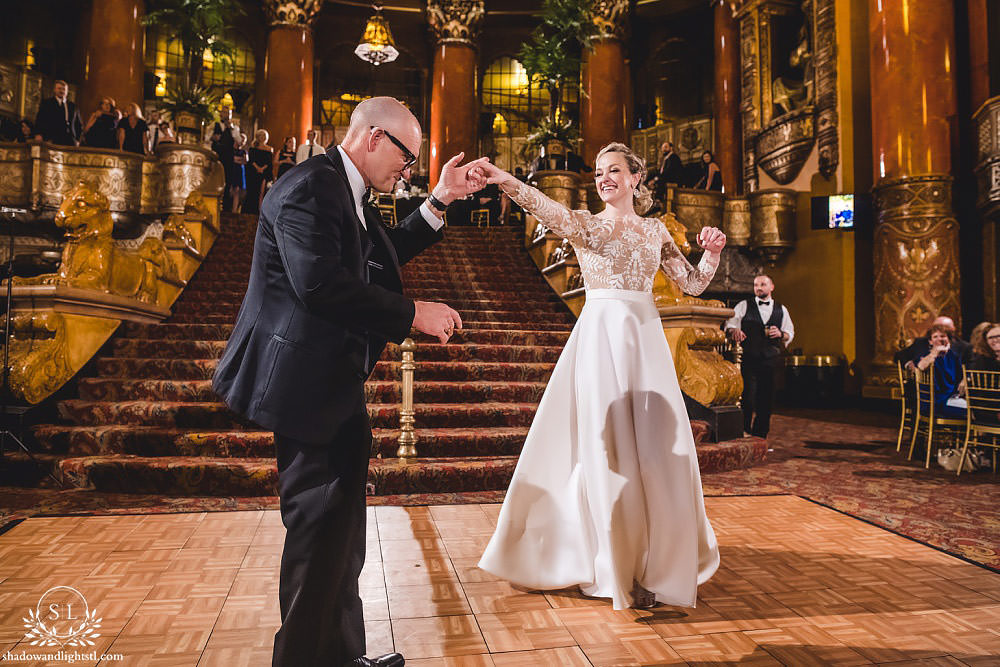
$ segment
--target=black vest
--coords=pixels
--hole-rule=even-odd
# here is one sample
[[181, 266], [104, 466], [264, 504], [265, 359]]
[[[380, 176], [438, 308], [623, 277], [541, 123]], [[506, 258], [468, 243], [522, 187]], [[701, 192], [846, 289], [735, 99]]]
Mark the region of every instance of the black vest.
[[758, 308], [756, 296], [745, 299], [746, 312], [741, 321], [741, 329], [746, 334], [746, 338], [743, 342], [743, 360], [749, 362], [755, 362], [775, 360], [781, 355], [783, 343], [781, 338], [770, 338], [766, 333], [766, 327], [773, 326], [780, 328], [783, 322], [783, 306], [772, 297], [773, 306], [771, 315], [766, 323], [762, 321]]

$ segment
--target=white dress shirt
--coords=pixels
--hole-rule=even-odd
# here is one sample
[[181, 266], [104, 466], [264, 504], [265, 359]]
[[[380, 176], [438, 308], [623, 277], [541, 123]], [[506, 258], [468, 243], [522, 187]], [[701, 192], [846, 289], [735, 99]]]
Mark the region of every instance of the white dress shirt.
[[305, 142], [297, 147], [295, 160], [297, 165], [315, 155], [323, 154], [326, 150], [320, 145], [315, 142]]
[[[363, 226], [367, 231], [367, 225], [363, 213], [363, 208], [367, 189], [362, 176], [345, 150], [338, 144], [337, 149], [340, 153], [344, 163], [346, 174], [354, 200], [356, 213]], [[438, 231], [444, 224], [444, 220], [438, 217], [431, 211], [429, 203], [425, 201], [419, 209], [423, 218], [434, 231]]]
[[[773, 298], [769, 298], [764, 300], [754, 296], [753, 303], [758, 309], [762, 322], [766, 324], [772, 315], [774, 302]], [[727, 321], [725, 327], [728, 329], [741, 329], [741, 319], [746, 315], [747, 307], [747, 302], [745, 300], [738, 302], [734, 308], [734, 316]], [[794, 326], [786, 306], [782, 305], [782, 312], [783, 316], [780, 330], [789, 337], [784, 342], [785, 346], [789, 345], [794, 337]], [[760, 304], [762, 300], [767, 302]]]

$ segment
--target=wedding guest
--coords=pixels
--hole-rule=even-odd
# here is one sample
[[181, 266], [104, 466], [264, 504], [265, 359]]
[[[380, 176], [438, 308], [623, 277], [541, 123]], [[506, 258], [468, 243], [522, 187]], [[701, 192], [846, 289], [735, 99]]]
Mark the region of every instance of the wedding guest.
[[24, 143], [34, 139], [34, 125], [30, 119], [24, 118], [18, 123], [19, 132], [15, 139], [16, 142]]
[[927, 353], [916, 362], [916, 367], [920, 370], [926, 370], [932, 366], [934, 367], [934, 404], [935, 416], [951, 418], [966, 418], [966, 409], [949, 404], [949, 400], [957, 394], [959, 385], [962, 379], [962, 364], [960, 353], [952, 346], [948, 328], [940, 323], [931, 327], [928, 333], [930, 348]]
[[118, 149], [144, 155], [148, 144], [148, 125], [143, 117], [140, 106], [133, 102], [127, 106], [127, 115], [118, 123]]
[[[233, 164], [233, 153], [242, 133], [232, 118], [232, 110], [224, 106], [220, 111], [220, 120], [214, 124], [210, 137], [211, 150], [216, 153], [227, 177], [234, 172], [231, 168]], [[235, 207], [228, 197], [224, 197], [222, 204], [223, 211], [235, 210]], [[231, 191], [235, 184], [227, 181], [226, 186], [226, 192]]]
[[273, 177], [272, 165], [274, 151], [272, 147], [268, 145], [269, 133], [263, 129], [258, 129], [255, 134], [255, 139], [248, 151], [246, 174], [246, 195], [243, 206], [242, 213], [258, 214], [260, 203], [266, 190], [265, 184], [271, 181]]
[[[929, 333], [917, 338], [908, 346], [895, 354], [894, 358], [902, 363], [907, 367], [912, 369], [917, 360], [927, 355], [930, 350]], [[943, 326], [948, 333], [951, 347], [955, 349], [961, 359], [967, 359], [969, 344], [960, 338], [957, 333], [957, 329], [953, 319], [944, 315], [936, 317], [933, 321], [932, 326]]]
[[685, 180], [684, 175], [684, 168], [680, 158], [674, 150], [674, 145], [669, 141], [663, 143], [661, 147], [661, 158], [656, 178], [654, 194], [656, 199], [662, 201], [665, 197], [668, 184], [683, 185]]
[[311, 157], [325, 152], [325, 149], [316, 141], [317, 132], [314, 128], [307, 131], [307, 140], [297, 147], [295, 157], [295, 162], [300, 163]]
[[983, 371], [1000, 371], [1000, 323], [983, 323], [986, 325], [981, 332], [974, 331], [971, 337], [971, 351], [967, 366], [968, 370]]
[[240, 213], [246, 192], [246, 173], [248, 136], [241, 133], [239, 142], [234, 150], [233, 160], [229, 168], [226, 178], [227, 185], [232, 203], [232, 210]]
[[165, 120], [161, 120], [156, 129], [155, 140], [151, 140], [151, 144], [154, 149], [158, 145], [166, 143], [176, 143], [176, 137], [173, 132], [169, 122]]
[[705, 151], [702, 156], [702, 176], [694, 188], [717, 191], [722, 191], [723, 187], [721, 172], [717, 164], [711, 151]]
[[272, 168], [275, 175], [275, 181], [279, 178], [296, 164], [296, 139], [292, 136], [285, 137], [282, 148], [275, 154]]
[[35, 120], [35, 138], [59, 145], [77, 146], [82, 136], [83, 127], [77, 107], [73, 102], [68, 100], [68, 84], [62, 80], [55, 80], [53, 88], [53, 96], [41, 101]]
[[115, 101], [109, 97], [103, 97], [100, 101], [97, 109], [93, 111], [83, 129], [84, 139], [87, 146], [112, 149], [118, 148], [117, 133], [117, 118], [115, 114]]

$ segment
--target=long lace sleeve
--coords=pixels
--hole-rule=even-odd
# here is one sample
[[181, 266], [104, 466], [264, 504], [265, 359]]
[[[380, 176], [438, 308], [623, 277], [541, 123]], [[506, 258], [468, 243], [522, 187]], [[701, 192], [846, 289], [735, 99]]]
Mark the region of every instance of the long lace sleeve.
[[519, 181], [514, 188], [505, 183], [502, 188], [517, 204], [533, 215], [548, 228], [562, 238], [566, 238], [573, 242], [580, 242], [586, 237], [588, 212], [582, 211], [572, 211], [561, 204], [549, 198], [537, 189]]
[[677, 283], [684, 292], [696, 296], [702, 293], [707, 287], [713, 278], [720, 261], [720, 254], [705, 252], [702, 257], [697, 267], [692, 266], [680, 251], [667, 232], [662, 248], [660, 264], [663, 271], [673, 280]]

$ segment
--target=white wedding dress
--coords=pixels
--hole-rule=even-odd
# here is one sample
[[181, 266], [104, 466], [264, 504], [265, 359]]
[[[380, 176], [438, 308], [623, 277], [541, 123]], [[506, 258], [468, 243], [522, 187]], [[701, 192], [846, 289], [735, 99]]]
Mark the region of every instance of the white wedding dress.
[[586, 303], [551, 376], [526, 439], [494, 533], [478, 565], [482, 569], [526, 588], [548, 590], [577, 586], [588, 596], [611, 598], [615, 610], [632, 606], [632, 586], [637, 582], [664, 604], [694, 607], [698, 585], [709, 579], [720, 565], [716, 538], [706, 515], [693, 437], [670, 352], [652, 296], [653, 278], [660, 267], [687, 292], [697, 295], [707, 287], [718, 265], [719, 255], [706, 252], [696, 269], [683, 257], [661, 220], [636, 217], [606, 220], [585, 211], [570, 211], [528, 185], [504, 189], [521, 206], [558, 235], [570, 240], [576, 252], [587, 289]]

